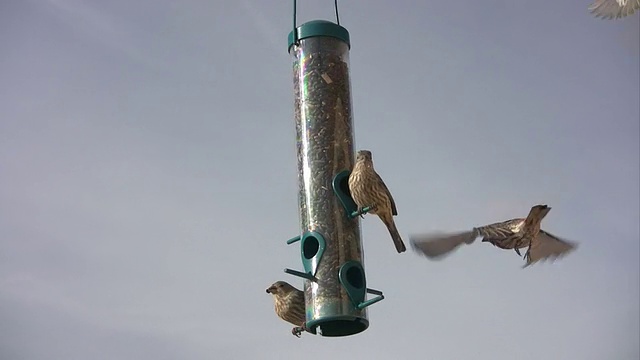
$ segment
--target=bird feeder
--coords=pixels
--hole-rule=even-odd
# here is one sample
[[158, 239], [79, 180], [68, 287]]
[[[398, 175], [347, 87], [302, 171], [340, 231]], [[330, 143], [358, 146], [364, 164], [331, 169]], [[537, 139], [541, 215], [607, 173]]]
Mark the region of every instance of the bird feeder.
[[[349, 74], [349, 58], [350, 42], [348, 29], [330, 21], [316, 20], [295, 27], [295, 1], [294, 4], [294, 29], [288, 36], [288, 50], [293, 60], [293, 71], [298, 182], [298, 199], [300, 235], [288, 240], [288, 244], [299, 244], [303, 271], [285, 269], [286, 273], [305, 278], [306, 325], [310, 332], [324, 336], [336, 337], [356, 334], [368, 329], [367, 306], [384, 299], [382, 292], [367, 288], [357, 207], [350, 196], [347, 183], [350, 170], [354, 163], [354, 148], [351, 89]], [[367, 300], [367, 293], [374, 294], [374, 298]]]

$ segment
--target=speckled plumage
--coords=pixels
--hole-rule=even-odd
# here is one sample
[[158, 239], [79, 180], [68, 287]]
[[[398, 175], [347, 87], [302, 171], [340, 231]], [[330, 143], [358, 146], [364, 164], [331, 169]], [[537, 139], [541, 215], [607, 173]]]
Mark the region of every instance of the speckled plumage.
[[354, 201], [360, 210], [366, 207], [371, 207], [368, 213], [376, 215], [380, 218], [387, 228], [391, 236], [398, 253], [406, 252], [406, 248], [395, 224], [393, 217], [398, 214], [395, 202], [389, 190], [384, 182], [374, 169], [371, 152], [367, 150], [360, 150], [357, 154], [355, 163], [348, 180], [349, 190]]
[[282, 319], [296, 326], [292, 330], [292, 334], [299, 337], [302, 332], [306, 330], [305, 322], [306, 322], [304, 293], [286, 282], [282, 281], [277, 281], [268, 288], [265, 292], [273, 294], [275, 313]]

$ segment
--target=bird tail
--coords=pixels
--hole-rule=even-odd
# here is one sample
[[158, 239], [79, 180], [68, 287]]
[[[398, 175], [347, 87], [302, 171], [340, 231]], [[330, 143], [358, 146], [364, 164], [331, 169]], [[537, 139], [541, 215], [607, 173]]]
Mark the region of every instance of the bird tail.
[[393, 220], [393, 218], [389, 219], [391, 220], [383, 219], [382, 219], [388, 229], [398, 253], [401, 253], [406, 251], [406, 247]]
[[440, 258], [450, 253], [464, 243], [469, 244], [473, 243], [478, 235], [475, 229], [470, 231], [454, 233], [432, 233], [410, 236], [410, 242], [414, 251], [422, 254], [430, 258]]

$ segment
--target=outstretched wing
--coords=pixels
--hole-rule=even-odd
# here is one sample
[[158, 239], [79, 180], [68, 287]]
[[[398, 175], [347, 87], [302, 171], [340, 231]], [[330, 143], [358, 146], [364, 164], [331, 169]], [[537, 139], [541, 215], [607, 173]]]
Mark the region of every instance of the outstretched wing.
[[464, 243], [470, 244], [474, 242], [477, 236], [476, 231], [466, 231], [468, 232], [450, 233], [434, 233], [410, 236], [410, 242], [414, 251], [424, 255], [429, 258], [433, 258], [437, 259], [446, 255], [454, 250], [459, 246]]
[[604, 19], [622, 18], [632, 14], [636, 11], [640, 10], [640, 0], [596, 0], [589, 7], [590, 12], [596, 17], [600, 17]]
[[576, 248], [577, 244], [569, 241], [563, 240], [547, 232], [540, 230], [538, 236], [535, 238], [525, 256], [527, 263], [522, 267], [526, 267], [540, 260], [554, 260], [557, 258], [564, 256]]
[[496, 243], [511, 238], [515, 235], [519, 235], [525, 223], [525, 219], [521, 218], [516, 218], [501, 222], [499, 222], [475, 228], [479, 235], [483, 237], [485, 241], [488, 241], [492, 243]]

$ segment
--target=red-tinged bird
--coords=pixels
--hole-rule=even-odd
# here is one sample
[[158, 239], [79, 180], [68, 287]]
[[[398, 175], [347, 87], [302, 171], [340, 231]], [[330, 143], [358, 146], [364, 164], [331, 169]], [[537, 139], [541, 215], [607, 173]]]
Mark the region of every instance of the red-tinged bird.
[[473, 243], [477, 237], [483, 237], [482, 242], [488, 242], [502, 249], [513, 249], [521, 257], [520, 248], [529, 247], [524, 257], [526, 261], [524, 268], [540, 260], [555, 259], [565, 255], [576, 248], [576, 244], [556, 237], [540, 228], [541, 221], [552, 208], [545, 205], [537, 205], [532, 207], [527, 218], [518, 218], [474, 228], [470, 231], [449, 234], [435, 233], [423, 235], [412, 236], [411, 243], [414, 250], [430, 258], [439, 258], [446, 255], [464, 243], [469, 244]]
[[616, 19], [625, 17], [631, 15], [636, 11], [640, 11], [640, 0], [595, 0], [589, 7], [590, 12], [597, 18], [610, 19]]
[[355, 163], [348, 180], [348, 184], [351, 195], [360, 212], [364, 207], [370, 207], [368, 213], [376, 215], [380, 218], [387, 228], [391, 236], [398, 254], [407, 250], [392, 217], [398, 214], [395, 202], [389, 190], [384, 182], [374, 169], [371, 152], [367, 150], [361, 150], [357, 152]]
[[292, 334], [299, 338], [303, 331], [307, 331], [306, 325], [305, 304], [304, 292], [297, 289], [288, 283], [283, 281], [277, 281], [268, 288], [266, 290], [267, 293], [271, 293], [273, 296], [276, 314], [282, 319], [296, 326], [292, 330]]

